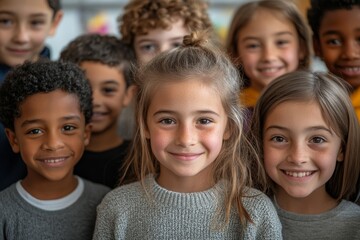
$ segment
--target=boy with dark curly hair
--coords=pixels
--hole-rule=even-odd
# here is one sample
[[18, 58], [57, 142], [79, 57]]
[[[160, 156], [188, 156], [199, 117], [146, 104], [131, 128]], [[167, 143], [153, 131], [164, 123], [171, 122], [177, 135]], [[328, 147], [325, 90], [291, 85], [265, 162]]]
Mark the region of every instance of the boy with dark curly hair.
[[[60, 0], [0, 0], [0, 85], [1, 85], [7, 72], [12, 68], [27, 61], [36, 61], [41, 58], [50, 58], [50, 50], [45, 45], [45, 41], [48, 36], [54, 36], [58, 26], [61, 21], [63, 14]], [[26, 173], [26, 169], [19, 155], [13, 153], [5, 134], [3, 125], [0, 123], [0, 191], [7, 187], [18, 180], [24, 177]]]
[[307, 13], [308, 21], [313, 32], [313, 40], [315, 53], [324, 61], [329, 71], [342, 78], [352, 86], [353, 90], [351, 95], [351, 99], [360, 122], [360, 35], [360, 0], [311, 0], [311, 6]]
[[92, 136], [89, 144], [86, 148], [84, 154], [79, 162], [75, 167], [75, 173], [82, 177], [98, 183], [104, 184], [112, 188], [116, 187], [120, 177], [119, 170], [130, 146], [130, 140], [125, 140], [117, 131], [119, 118], [123, 109], [130, 103], [133, 96], [135, 88], [132, 75], [131, 66], [134, 63], [135, 59], [132, 49], [114, 36], [101, 35], [97, 34], [87, 34], [79, 36], [75, 39], [61, 52], [60, 59], [64, 61], [69, 61], [78, 65], [83, 69], [88, 80], [92, 88], [93, 108], [93, 116], [91, 120], [92, 128]]
[[79, 160], [90, 137], [90, 127], [89, 122], [92, 115], [91, 88], [81, 70], [75, 64], [46, 61], [40, 61], [35, 63], [28, 62], [13, 69], [7, 76], [0, 88], [0, 121], [4, 124], [7, 136], [14, 152], [19, 152], [28, 169], [26, 177], [12, 185], [0, 193], [0, 239], [7, 239], [78, 239], [91, 239], [96, 217], [96, 207], [103, 197], [110, 189], [73, 175], [73, 168]]
[[178, 46], [182, 44], [183, 37], [193, 31], [213, 28], [207, 10], [207, 4], [202, 0], [131, 0], [124, 8], [124, 14], [118, 18], [119, 31], [123, 40], [132, 46], [135, 52], [138, 63], [143, 64], [147, 62], [155, 56], [160, 53]]

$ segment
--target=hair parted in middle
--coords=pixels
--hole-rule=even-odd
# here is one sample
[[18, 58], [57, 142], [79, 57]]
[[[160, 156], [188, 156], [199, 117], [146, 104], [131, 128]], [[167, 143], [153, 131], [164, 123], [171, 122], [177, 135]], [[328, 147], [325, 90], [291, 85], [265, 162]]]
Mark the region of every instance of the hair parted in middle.
[[202, 0], [130, 0], [128, 4], [124, 8], [124, 13], [117, 19], [119, 31], [122, 40], [131, 45], [133, 44], [135, 35], [146, 35], [149, 31], [157, 28], [170, 29], [173, 22], [179, 19], [183, 19], [185, 27], [190, 31], [198, 31], [208, 29], [212, 27], [212, 24], [209, 16], [207, 12], [208, 8], [207, 3]]
[[[261, 1], [256, 1], [245, 3], [238, 8], [235, 12], [232, 20], [229, 29], [226, 41], [226, 48], [228, 53], [233, 60], [234, 64], [236, 64], [241, 70], [241, 63], [238, 52], [237, 44], [239, 36], [239, 33], [244, 26], [250, 21], [255, 12], [259, 9], [266, 9], [270, 11], [273, 11], [284, 16], [289, 21], [293, 24], [297, 32], [301, 49], [304, 51], [304, 58], [299, 60], [299, 69], [307, 69], [310, 65], [312, 52], [311, 37], [310, 31], [306, 22], [304, 18], [301, 14], [297, 7], [292, 1], [284, 0], [259, 0]], [[251, 83], [245, 81], [245, 88]], [[244, 74], [243, 70], [240, 74]]]
[[[243, 133], [243, 123], [244, 119], [243, 110], [239, 105], [238, 93], [240, 86], [239, 75], [237, 70], [228, 58], [225, 52], [221, 51], [212, 40], [208, 32], [195, 32], [184, 37], [183, 45], [166, 53], [162, 53], [140, 68], [135, 79], [139, 87], [139, 91], [136, 103], [136, 111], [137, 129], [134, 138], [134, 144], [126, 164], [125, 171], [133, 171], [136, 178], [144, 184], [145, 175], [152, 174], [156, 176], [159, 172], [159, 164], [151, 150], [150, 142], [146, 137], [148, 109], [151, 103], [152, 97], [156, 91], [157, 87], [165, 83], [186, 81], [193, 79], [215, 90], [219, 95], [224, 109], [228, 119], [227, 126], [231, 135], [229, 139], [223, 141], [223, 146], [218, 156], [215, 160], [212, 169], [212, 176], [214, 183], [222, 179], [226, 179], [226, 214], [225, 219], [228, 220], [233, 206], [239, 214], [241, 222], [250, 221], [250, 217], [242, 204], [242, 199], [246, 194], [245, 188], [252, 185], [251, 174], [248, 158], [249, 155], [256, 155], [255, 151], [249, 144]], [[265, 173], [262, 169], [258, 171], [263, 173], [263, 180], [265, 181]]]
[[90, 61], [100, 63], [108, 66], [109, 67], [115, 67], [124, 74], [125, 81], [127, 87], [133, 84], [133, 72], [132, 68], [136, 61], [135, 59], [135, 55], [132, 49], [129, 45], [124, 43], [120, 40], [114, 36], [107, 35], [93, 34], [84, 34], [79, 36], [70, 42], [62, 51], [60, 55], [60, 60], [72, 62], [78, 65], [85, 61]]
[[[258, 151], [263, 163], [263, 152], [262, 148], [263, 140], [263, 130], [266, 119], [270, 111], [281, 103], [288, 101], [295, 101], [304, 102], [313, 101], [317, 103], [321, 110], [324, 120], [341, 140], [341, 150], [344, 155], [344, 160], [336, 163], [336, 168], [334, 174], [326, 184], [326, 189], [329, 194], [336, 199], [345, 199], [354, 201], [356, 197], [358, 188], [354, 182], [359, 178], [360, 172], [360, 163], [359, 159], [360, 153], [360, 127], [353, 107], [348, 94], [350, 87], [341, 79], [330, 73], [315, 72], [298, 70], [284, 75], [270, 83], [258, 101], [255, 108], [251, 128], [252, 143]], [[267, 187], [259, 187], [270, 194], [273, 194], [273, 188], [265, 188]], [[269, 181], [273, 184], [269, 177]]]

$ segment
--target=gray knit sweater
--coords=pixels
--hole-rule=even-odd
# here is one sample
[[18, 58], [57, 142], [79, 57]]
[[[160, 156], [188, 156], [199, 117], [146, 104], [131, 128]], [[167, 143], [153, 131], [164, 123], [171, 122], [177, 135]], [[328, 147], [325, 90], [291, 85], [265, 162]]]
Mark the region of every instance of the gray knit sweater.
[[115, 239], [231, 239], [268, 239], [275, 240], [282, 239], [280, 222], [275, 209], [269, 198], [260, 192], [254, 189], [250, 189], [249, 193], [253, 197], [247, 197], [243, 199], [244, 204], [254, 223], [249, 223], [244, 229], [241, 225], [236, 211], [231, 212], [230, 223], [224, 228], [221, 229], [217, 224], [219, 219], [223, 219], [224, 212], [219, 210], [218, 206], [224, 205], [223, 194], [218, 191], [220, 183], [215, 187], [207, 191], [194, 193], [182, 193], [172, 192], [160, 187], [152, 177], [146, 178], [146, 184], [152, 197], [148, 198], [139, 182], [134, 183], [115, 189], [105, 196], [102, 202], [98, 207], [97, 217], [94, 235], [94, 239], [104, 239], [108, 240]]
[[360, 206], [348, 201], [344, 200], [343, 199], [337, 207], [327, 212], [320, 214], [309, 215], [292, 213], [282, 209], [275, 203], [279, 216], [283, 226], [283, 235], [284, 239], [293, 240], [302, 240], [306, 239], [311, 240], [317, 240], [321, 239], [332, 240], [347, 240], [360, 239]]
[[30, 204], [20, 196], [16, 188], [15, 184], [0, 192], [0, 240], [73, 240], [86, 240], [92, 238], [96, 215], [96, 207], [100, 202], [103, 197], [110, 189], [102, 185], [90, 182], [83, 179], [84, 183], [84, 189], [83, 193], [75, 203], [65, 209], [54, 211], [48, 211], [40, 209]]

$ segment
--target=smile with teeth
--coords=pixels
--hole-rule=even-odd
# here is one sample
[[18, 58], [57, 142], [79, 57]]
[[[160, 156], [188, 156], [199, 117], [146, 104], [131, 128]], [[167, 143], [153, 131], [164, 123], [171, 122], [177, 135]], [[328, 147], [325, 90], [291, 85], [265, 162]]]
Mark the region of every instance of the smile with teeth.
[[360, 72], [360, 67], [340, 67], [341, 71], [351, 73], [355, 73]]
[[300, 178], [309, 176], [315, 172], [311, 171], [297, 172], [288, 171], [284, 171], [285, 174], [293, 177]]
[[279, 71], [280, 67], [272, 67], [268, 68], [263, 68], [259, 69], [260, 72], [265, 73], [273, 73]]
[[42, 161], [45, 163], [56, 163], [61, 162], [65, 160], [65, 158], [59, 158], [55, 159], [46, 159]]

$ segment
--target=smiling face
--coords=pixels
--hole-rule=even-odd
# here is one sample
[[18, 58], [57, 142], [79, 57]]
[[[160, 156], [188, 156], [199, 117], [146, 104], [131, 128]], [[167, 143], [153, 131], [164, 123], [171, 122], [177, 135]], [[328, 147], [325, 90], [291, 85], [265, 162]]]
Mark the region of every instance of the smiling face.
[[48, 35], [53, 36], [62, 16], [62, 12], [57, 12], [55, 16], [53, 16], [53, 11], [49, 6], [46, 0], [0, 0], [0, 62], [12, 67], [21, 64], [26, 60], [34, 61], [38, 59], [40, 53], [44, 47], [45, 40]]
[[300, 49], [299, 37], [295, 28], [294, 24], [277, 12], [259, 8], [254, 14], [250, 20], [239, 32], [237, 45], [238, 55], [246, 75], [250, 79], [250, 83], [252, 87], [260, 91], [274, 79], [286, 73], [291, 72], [297, 69], [299, 65], [299, 61], [303, 58], [303, 54]]
[[85, 72], [85, 74], [91, 85], [93, 101], [93, 116], [91, 120], [92, 128], [92, 132], [95, 134], [110, 134], [117, 131], [117, 124], [119, 116], [123, 108], [129, 104], [132, 98], [133, 92], [133, 87], [127, 88], [124, 76], [118, 67], [111, 67], [97, 62], [85, 61], [80, 64], [80, 66]]
[[343, 157], [340, 150], [341, 140], [327, 124], [324, 120], [319, 105], [314, 102], [302, 102], [288, 101], [279, 104], [270, 111], [265, 120], [263, 136], [264, 156], [264, 164], [267, 173], [270, 177], [278, 186], [276, 192], [276, 197], [289, 202], [293, 199], [301, 198], [302, 199], [310, 198], [317, 199], [326, 197], [325, 183], [330, 179], [333, 174], [337, 160], [341, 161]]
[[136, 35], [134, 39], [134, 48], [137, 60], [140, 64], [144, 64], [148, 62], [157, 55], [163, 52], [177, 47], [181, 45], [183, 41], [183, 37], [190, 32], [185, 28], [183, 19], [179, 19], [172, 24], [170, 29], [157, 28], [149, 31], [147, 35]]
[[7, 129], [7, 134], [12, 147], [15, 152], [20, 152], [23, 160], [27, 166], [28, 174], [25, 179], [28, 182], [45, 181], [56, 182], [66, 181], [73, 177], [73, 168], [83, 154], [84, 148], [89, 142], [90, 132], [90, 126], [85, 124], [84, 114], [80, 112], [80, 108], [78, 100], [76, 96], [64, 92], [60, 90], [56, 90], [48, 93], [40, 93], [32, 95], [26, 98], [20, 106], [21, 116], [14, 120], [15, 133]]
[[158, 178], [158, 183], [169, 190], [181, 192], [189, 192], [202, 191], [211, 187], [211, 170], [212, 164], [217, 157], [222, 147], [223, 140], [228, 138], [229, 133], [226, 131], [227, 121], [227, 117], [218, 93], [210, 87], [205, 85], [201, 80], [192, 78], [163, 84], [156, 89], [153, 96], [148, 110], [147, 121], [148, 130], [147, 136], [150, 140], [152, 151], [160, 165], [160, 174]]
[[315, 49], [318, 55], [322, 58], [330, 72], [335, 74], [342, 78], [356, 88], [360, 86], [360, 8], [354, 5], [351, 9], [343, 9], [328, 11], [324, 14], [323, 18], [320, 24], [319, 33], [319, 41], [315, 41]]

